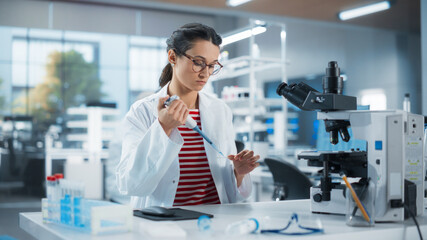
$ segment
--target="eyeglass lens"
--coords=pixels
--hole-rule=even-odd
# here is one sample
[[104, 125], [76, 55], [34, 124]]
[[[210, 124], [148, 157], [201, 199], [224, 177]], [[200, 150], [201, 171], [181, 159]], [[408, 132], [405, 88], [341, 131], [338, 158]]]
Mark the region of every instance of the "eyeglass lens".
[[221, 70], [221, 66], [219, 64], [207, 65], [204, 61], [200, 60], [193, 60], [193, 71], [195, 72], [199, 72], [203, 71], [207, 66], [208, 68], [209, 74], [212, 75], [216, 74], [217, 73]]

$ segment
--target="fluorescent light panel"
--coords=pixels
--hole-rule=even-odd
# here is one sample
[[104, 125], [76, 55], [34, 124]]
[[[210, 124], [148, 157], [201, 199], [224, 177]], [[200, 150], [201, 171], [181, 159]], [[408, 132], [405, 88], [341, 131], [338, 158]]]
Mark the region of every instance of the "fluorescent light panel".
[[266, 27], [260, 26], [258, 26], [252, 29], [248, 29], [234, 34], [223, 38], [222, 45], [223, 46], [242, 40], [251, 36], [252, 35], [257, 35], [262, 33], [266, 31]]
[[350, 19], [370, 14], [377, 12], [382, 11], [389, 9], [391, 5], [389, 1], [384, 1], [372, 4], [361, 7], [348, 10], [340, 12], [338, 16], [339, 16], [340, 19], [344, 21]]
[[227, 0], [226, 2], [228, 6], [235, 7], [246, 3], [252, 0]]

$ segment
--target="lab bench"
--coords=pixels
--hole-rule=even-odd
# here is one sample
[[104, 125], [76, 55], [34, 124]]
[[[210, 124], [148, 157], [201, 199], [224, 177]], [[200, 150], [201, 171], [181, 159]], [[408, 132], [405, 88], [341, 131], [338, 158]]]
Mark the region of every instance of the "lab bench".
[[[403, 222], [391, 223], [377, 223], [372, 227], [351, 227], [346, 225], [345, 220], [345, 216], [339, 215], [314, 214], [310, 212], [310, 204], [309, 200], [290, 200], [292, 201], [270, 202], [261, 202], [234, 204], [211, 205], [182, 207], [182, 208], [206, 213], [213, 214], [212, 225], [213, 232], [210, 234], [199, 232], [196, 220], [179, 221], [175, 222], [179, 227], [185, 230], [187, 234], [186, 238], [177, 238], [181, 239], [285, 239], [326, 239], [330, 240], [337, 239], [341, 240], [362, 239], [389, 239], [387, 240], [419, 239], [418, 233], [415, 225], [412, 219], [408, 219]], [[29, 212], [27, 213], [20, 213], [20, 227], [36, 238], [48, 240], [51, 239], [70, 239], [74, 240], [85, 239], [120, 239], [124, 240], [131, 239], [165, 239], [163, 238], [154, 238], [142, 231], [145, 223], [156, 224], [162, 224], [162, 222], [154, 222], [141, 218], [133, 217], [133, 231], [128, 233], [97, 236], [74, 231], [63, 227], [52, 224], [44, 224], [42, 220], [42, 214], [39, 212]], [[272, 234], [251, 234], [243, 236], [237, 236], [233, 237], [225, 235], [224, 231], [227, 225], [234, 222], [254, 217], [259, 219], [268, 216], [271, 224], [266, 227], [271, 227], [286, 226], [290, 218], [293, 213], [297, 213], [301, 225], [311, 226], [320, 224], [324, 229], [324, 233], [317, 233], [312, 235], [302, 236], [287, 236]], [[427, 217], [425, 212], [423, 216], [417, 217], [423, 236], [427, 236]]]

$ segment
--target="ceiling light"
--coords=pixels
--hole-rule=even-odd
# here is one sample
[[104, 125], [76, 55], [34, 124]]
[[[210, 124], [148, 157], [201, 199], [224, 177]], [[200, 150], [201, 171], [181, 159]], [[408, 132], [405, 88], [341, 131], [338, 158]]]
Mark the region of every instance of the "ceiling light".
[[235, 33], [225, 37], [223, 37], [222, 46], [228, 45], [228, 44], [232, 43], [248, 38], [252, 35], [257, 35], [262, 33], [266, 31], [266, 27], [262, 26], [258, 26], [251, 29], [245, 29], [241, 31]]
[[244, 4], [252, 0], [227, 0], [226, 2], [227, 6], [234, 7]]
[[389, 9], [391, 5], [389, 1], [381, 1], [383, 2], [379, 2], [361, 7], [343, 11], [338, 14], [339, 19], [344, 21], [350, 19], [362, 16], [381, 11]]

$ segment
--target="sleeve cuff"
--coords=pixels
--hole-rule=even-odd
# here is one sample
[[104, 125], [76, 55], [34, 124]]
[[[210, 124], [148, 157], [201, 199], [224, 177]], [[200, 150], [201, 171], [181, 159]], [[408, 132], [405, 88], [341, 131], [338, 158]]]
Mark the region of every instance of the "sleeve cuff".
[[177, 129], [178, 128], [174, 128], [171, 133], [170, 136], [166, 136], [168, 135], [166, 134], [158, 119], [156, 121], [157, 127], [159, 127], [161, 131], [163, 136], [168, 138], [170, 142], [174, 144], [179, 145], [181, 146], [184, 142], [184, 141], [181, 135]]
[[248, 174], [245, 175], [240, 186], [239, 188], [238, 186], [238, 191], [243, 198], [245, 199], [249, 198], [252, 192], [252, 184], [249, 172]]

